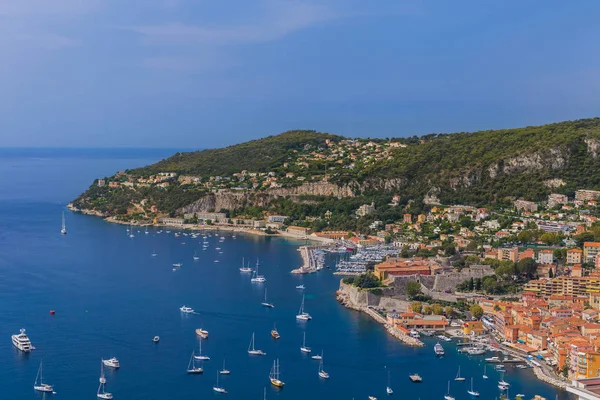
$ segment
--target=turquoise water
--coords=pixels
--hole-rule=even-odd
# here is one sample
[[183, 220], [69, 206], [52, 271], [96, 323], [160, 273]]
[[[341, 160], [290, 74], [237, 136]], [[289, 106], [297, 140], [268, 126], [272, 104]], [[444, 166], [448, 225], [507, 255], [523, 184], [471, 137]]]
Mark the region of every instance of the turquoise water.
[[[32, 389], [40, 358], [44, 360], [46, 382], [54, 384], [59, 400], [95, 399], [101, 358], [119, 357], [122, 367], [117, 371], [107, 370], [107, 389], [118, 399], [191, 399], [221, 397], [261, 400], [265, 386], [268, 398], [293, 399], [365, 399], [370, 394], [384, 399], [388, 368], [396, 399], [442, 399], [449, 379], [456, 399], [467, 399], [467, 384], [453, 382], [459, 364], [468, 381], [472, 375], [483, 399], [496, 399], [498, 374], [488, 369], [489, 381], [482, 381], [483, 358], [458, 354], [453, 345], [443, 343], [448, 355], [436, 359], [431, 339], [423, 349], [408, 348], [386, 334], [383, 328], [365, 316], [342, 308], [333, 296], [340, 280], [328, 271], [302, 277], [288, 273], [299, 265], [298, 243], [279, 238], [268, 238], [222, 233], [226, 240], [221, 244], [212, 236], [208, 251], [202, 251], [201, 239], [138, 231], [133, 239], [127, 237], [124, 226], [108, 224], [97, 218], [66, 212], [68, 235], [60, 235], [60, 216], [65, 204], [97, 177], [111, 174], [118, 170], [145, 164], [168, 154], [138, 154], [81, 158], [57, 152], [40, 157], [16, 156], [0, 159], [0, 355], [0, 383], [3, 399], [41, 399]], [[508, 367], [506, 378], [512, 385], [511, 394], [542, 395], [554, 400], [555, 389], [536, 380], [531, 372]], [[200, 376], [188, 376], [185, 372], [191, 352], [198, 345], [194, 329], [202, 326], [211, 333], [202, 350], [211, 357]], [[265, 285], [252, 284], [238, 269], [243, 258], [261, 261], [261, 273], [268, 279]], [[300, 353], [303, 332], [307, 333], [307, 344], [316, 352], [324, 351], [325, 370], [332, 376], [326, 382], [317, 376], [318, 362]], [[23, 326], [37, 349], [29, 355], [19, 354], [12, 346], [9, 337]], [[279, 357], [285, 389], [278, 391], [269, 386], [268, 373], [274, 359]], [[302, 294], [294, 287], [302, 282], [306, 287], [306, 309], [314, 318], [306, 324], [295, 321]], [[224, 396], [211, 392], [224, 358], [232, 374], [219, 382], [230, 392]], [[256, 335], [256, 346], [268, 354], [263, 357], [248, 357], [247, 348], [253, 331]], [[266, 286], [274, 309], [259, 306]], [[193, 307], [199, 314], [182, 316], [178, 308], [183, 304]], [[424, 378], [423, 384], [412, 384], [407, 376], [416, 371]], [[275, 322], [282, 338], [274, 342], [269, 334]], [[172, 263], [184, 263], [180, 270], [172, 271]], [[162, 338], [157, 345], [150, 341], [155, 334]], [[560, 391], [559, 399], [571, 398]], [[201, 260], [192, 260], [195, 250]]]

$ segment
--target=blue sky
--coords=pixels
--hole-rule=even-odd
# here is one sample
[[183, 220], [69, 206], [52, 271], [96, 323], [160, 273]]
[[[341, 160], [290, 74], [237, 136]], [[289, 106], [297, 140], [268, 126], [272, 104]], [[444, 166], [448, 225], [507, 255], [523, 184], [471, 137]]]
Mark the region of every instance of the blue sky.
[[0, 0], [0, 146], [147, 147], [207, 148], [231, 144], [292, 129], [313, 129], [351, 136], [385, 137], [521, 126], [600, 115], [599, 0], [563, 1], [403, 0]]

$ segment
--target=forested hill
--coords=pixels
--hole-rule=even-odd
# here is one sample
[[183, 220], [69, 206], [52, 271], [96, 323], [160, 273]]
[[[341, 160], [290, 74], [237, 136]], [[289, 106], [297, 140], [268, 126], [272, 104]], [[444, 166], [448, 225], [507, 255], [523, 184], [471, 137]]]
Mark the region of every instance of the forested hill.
[[294, 157], [295, 152], [321, 147], [325, 147], [326, 140], [339, 141], [342, 137], [334, 135], [305, 130], [303, 131], [288, 131], [281, 134], [230, 146], [224, 148], [203, 150], [194, 152], [178, 153], [166, 159], [152, 165], [130, 171], [133, 175], [146, 176], [166, 171], [184, 174], [204, 176], [209, 175], [228, 175], [245, 170], [259, 172], [266, 172], [280, 166], [287, 160]]
[[553, 192], [571, 195], [578, 189], [600, 189], [600, 117], [523, 128], [449, 134], [438, 134], [396, 139], [350, 139], [335, 135], [313, 131], [292, 131], [224, 148], [176, 154], [155, 164], [98, 180], [72, 203], [78, 208], [92, 210], [108, 215], [138, 212], [154, 204], [156, 210], [152, 214], [178, 214], [185, 206], [196, 202], [206, 196], [229, 191], [247, 194], [242, 203], [226, 206], [248, 214], [248, 207], [258, 206], [255, 212], [284, 212], [282, 198], [302, 205], [298, 213], [305, 216], [318, 215], [327, 201], [352, 203], [352, 208], [373, 199], [379, 204], [388, 204], [394, 195], [399, 196], [399, 204], [414, 202], [413, 208], [433, 203], [478, 205], [509, 204], [516, 198], [538, 201]]

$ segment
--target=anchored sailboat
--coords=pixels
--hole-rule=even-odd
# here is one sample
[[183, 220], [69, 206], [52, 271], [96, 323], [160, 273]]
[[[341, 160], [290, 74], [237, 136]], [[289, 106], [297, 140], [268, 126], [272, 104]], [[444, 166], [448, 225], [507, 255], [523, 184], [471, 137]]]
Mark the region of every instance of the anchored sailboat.
[[473, 378], [471, 378], [471, 389], [466, 391], [468, 394], [475, 397], [479, 397], [479, 392], [474, 390], [473, 385]]
[[390, 372], [388, 369], [388, 380], [386, 389], [386, 393], [389, 395], [392, 395], [393, 393], [393, 391], [390, 384]]
[[199, 355], [194, 355], [194, 358], [198, 360], [205, 361], [211, 360], [210, 359], [210, 357], [205, 355], [202, 355], [202, 340], [199, 340]]
[[279, 388], [282, 388], [285, 384], [284, 382], [280, 380], [280, 372], [279, 359], [276, 359], [273, 364], [273, 366], [270, 372], [269, 378], [272, 385]]
[[319, 377], [323, 378], [324, 379], [329, 379], [329, 375], [328, 373], [324, 371], [323, 366], [323, 359], [321, 359], [319, 365], [319, 369], [318, 373]]
[[273, 304], [268, 302], [267, 299], [267, 290], [265, 287], [264, 298], [264, 299], [262, 303], [260, 304], [264, 307], [273, 308], [274, 306]]
[[304, 332], [303, 337], [303, 344], [301, 348], [300, 347], [301, 352], [305, 353], [309, 353], [311, 352], [311, 348], [306, 346], [306, 332]]
[[194, 351], [193, 351], [188, 364], [187, 371], [188, 374], [202, 374], [203, 372], [203, 368], [201, 367], [197, 367], [195, 364], [195, 356]]
[[65, 220], [64, 211], [62, 213], [62, 223], [61, 234], [65, 235], [67, 232]]
[[254, 332], [253, 332], [250, 344], [249, 343], [248, 354], [253, 355], [262, 355], [260, 356], [266, 355], [266, 353], [259, 349], [255, 349], [255, 336]]
[[223, 387], [219, 386], [219, 372], [217, 372], [217, 381], [215, 386], [213, 386], [213, 391], [218, 392], [216, 393], [226, 394], [227, 392]]
[[488, 377], [486, 373], [486, 369], [487, 365], [484, 365], [484, 372], [482, 377], [484, 378], [482, 379], [488, 379]]
[[445, 400], [455, 400], [455, 399], [450, 393], [450, 381], [448, 381], [448, 386], [447, 393], [444, 397]]
[[303, 294], [301, 305], [298, 314], [297, 313], [296, 318], [297, 320], [306, 321], [312, 319], [312, 318], [309, 314], [304, 311], [304, 305], [305, 297]]
[[42, 392], [56, 394], [56, 392], [54, 392], [53, 386], [48, 384], [43, 383], [43, 372], [42, 361], [40, 361], [40, 364], [34, 385], [34, 390]]
[[105, 400], [109, 400], [113, 399], [113, 397], [112, 393], [106, 392], [105, 389], [106, 380], [104, 375], [103, 368], [104, 364], [105, 363], [101, 362], [101, 372], [99, 380], [100, 384], [98, 388], [97, 395], [98, 398]]
[[225, 363], [225, 357], [223, 360], [223, 366], [222, 370], [221, 370], [218, 372], [222, 375], [230, 375], [231, 373], [227, 368], [226, 370]]
[[257, 260], [256, 267], [253, 273], [253, 277], [251, 278], [251, 282], [262, 283], [266, 282], [266, 278], [263, 276], [258, 274], [259, 264], [258, 258]]
[[455, 381], [465, 381], [465, 378], [460, 376], [460, 365], [458, 368], [457, 376], [456, 374]]

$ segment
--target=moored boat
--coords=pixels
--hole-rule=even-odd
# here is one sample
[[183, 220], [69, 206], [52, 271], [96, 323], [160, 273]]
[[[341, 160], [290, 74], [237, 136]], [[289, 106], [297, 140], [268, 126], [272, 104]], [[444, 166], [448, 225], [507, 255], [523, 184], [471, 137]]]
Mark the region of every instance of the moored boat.
[[26, 334], [24, 328], [21, 328], [19, 334], [15, 334], [11, 336], [12, 342], [15, 347], [19, 350], [23, 352], [29, 352], [35, 348], [32, 345], [30, 340]]

